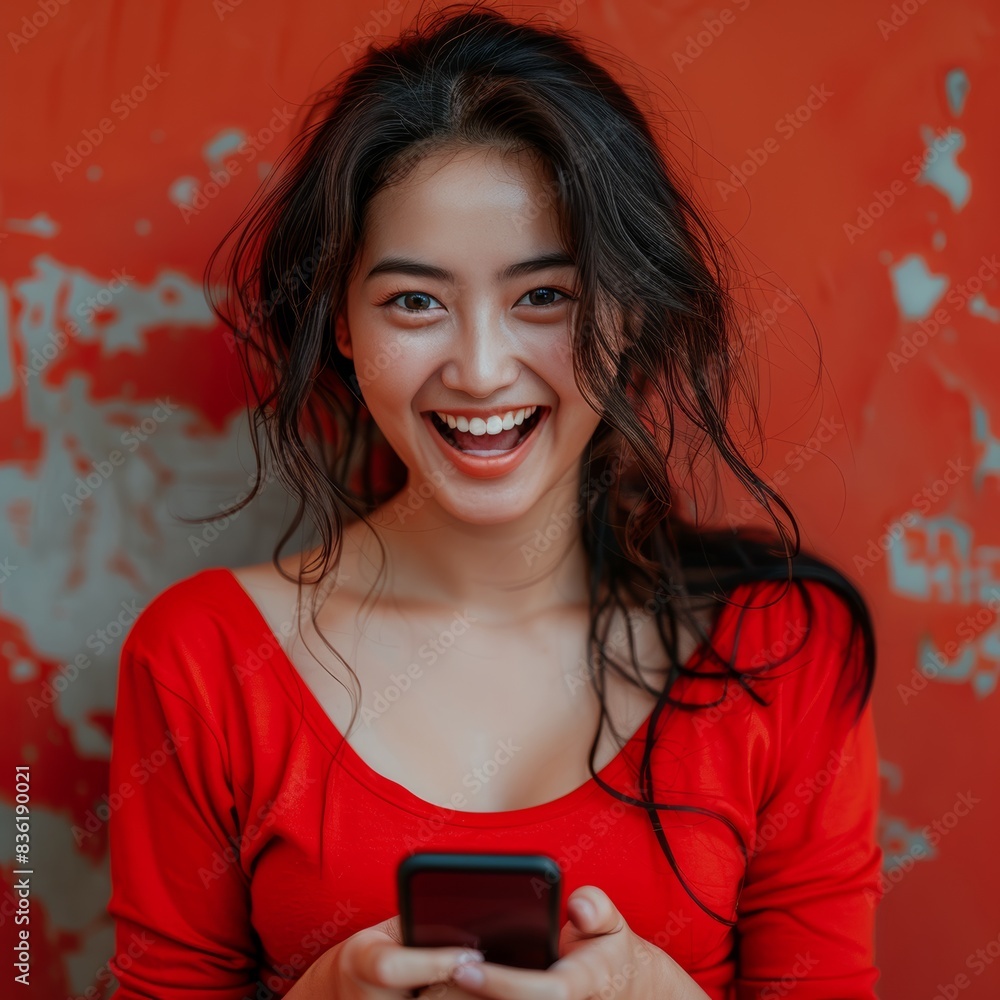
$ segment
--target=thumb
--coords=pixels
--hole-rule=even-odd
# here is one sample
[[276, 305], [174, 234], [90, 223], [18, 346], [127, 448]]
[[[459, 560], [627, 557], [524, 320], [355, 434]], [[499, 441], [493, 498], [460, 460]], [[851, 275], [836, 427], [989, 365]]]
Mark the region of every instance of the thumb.
[[386, 935], [396, 944], [402, 945], [402, 933], [400, 916], [396, 914], [376, 925], [374, 929]]
[[602, 890], [595, 886], [588, 885], [579, 887], [567, 899], [567, 910], [570, 920], [564, 925], [561, 944], [568, 945], [580, 940], [620, 932], [627, 924], [611, 900]]

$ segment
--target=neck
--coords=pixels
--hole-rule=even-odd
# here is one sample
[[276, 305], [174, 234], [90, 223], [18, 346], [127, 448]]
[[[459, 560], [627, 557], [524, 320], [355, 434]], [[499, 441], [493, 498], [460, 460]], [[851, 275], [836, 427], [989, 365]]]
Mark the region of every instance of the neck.
[[[420, 502], [420, 493], [407, 487], [379, 507], [369, 519], [385, 550], [385, 592], [398, 601], [472, 609], [494, 623], [525, 623], [531, 618], [573, 607], [586, 607], [588, 600], [588, 564], [580, 533], [582, 503], [575, 470], [527, 512], [512, 520], [491, 524], [473, 524], [452, 516], [435, 502], [433, 496]], [[358, 524], [359, 551], [366, 584], [371, 587], [381, 560], [379, 546], [367, 525]]]

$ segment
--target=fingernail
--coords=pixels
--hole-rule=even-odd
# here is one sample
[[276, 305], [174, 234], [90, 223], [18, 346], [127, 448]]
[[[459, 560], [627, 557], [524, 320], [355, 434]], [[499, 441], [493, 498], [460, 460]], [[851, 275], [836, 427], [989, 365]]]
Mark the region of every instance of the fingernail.
[[485, 960], [485, 956], [480, 950], [470, 949], [461, 954], [458, 960], [459, 964], [474, 962], [481, 962]]
[[484, 973], [480, 968], [472, 964], [461, 964], [454, 971], [452, 977], [456, 981], [470, 985], [481, 985], [484, 980]]
[[586, 899], [581, 898], [573, 901], [576, 908], [578, 915], [587, 920], [593, 919], [595, 915], [595, 910], [592, 904]]

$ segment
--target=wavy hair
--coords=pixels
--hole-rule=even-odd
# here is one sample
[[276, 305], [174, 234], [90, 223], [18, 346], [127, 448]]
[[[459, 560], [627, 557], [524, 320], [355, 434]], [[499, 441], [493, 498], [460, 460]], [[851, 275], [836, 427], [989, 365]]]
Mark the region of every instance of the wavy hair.
[[[696, 609], [718, 609], [741, 583], [786, 580], [811, 607], [806, 578], [824, 582], [848, 604], [852, 622], [849, 649], [862, 638], [862, 669], [848, 678], [859, 716], [870, 695], [875, 666], [875, 638], [870, 614], [860, 593], [835, 567], [802, 551], [795, 516], [780, 495], [754, 471], [728, 428], [734, 401], [751, 399], [731, 252], [682, 186], [639, 103], [569, 32], [554, 25], [516, 21], [482, 4], [455, 4], [424, 14], [391, 42], [371, 47], [311, 101], [300, 131], [283, 156], [271, 190], [258, 193], [210, 256], [205, 293], [237, 349], [253, 395], [252, 439], [259, 470], [251, 491], [226, 512], [234, 513], [255, 499], [270, 457], [275, 475], [297, 502], [295, 517], [273, 550], [276, 569], [282, 548], [305, 519], [322, 539], [319, 567], [337, 568], [345, 518], [362, 519], [404, 487], [408, 470], [387, 444], [364, 405], [355, 365], [336, 348], [334, 329], [362, 240], [366, 204], [383, 186], [401, 180], [425, 154], [470, 146], [534, 152], [548, 168], [563, 239], [577, 263], [581, 292], [572, 330], [573, 368], [578, 387], [602, 418], [580, 461], [579, 527], [590, 567], [589, 675], [602, 709], [588, 759], [590, 773], [612, 796], [646, 811], [664, 853], [686, 891], [705, 912], [730, 927], [736, 921], [699, 901], [676, 863], [658, 813], [673, 810], [703, 812], [728, 826], [748, 863], [747, 846], [732, 823], [713, 811], [655, 800], [651, 758], [662, 713], [669, 708], [694, 711], [720, 704], [733, 683], [764, 705], [752, 682], [754, 673], [708, 648], [716, 670], [679, 662], [676, 641], [680, 621], [707, 643]], [[634, 797], [601, 781], [593, 765], [604, 724], [612, 725], [604, 700], [608, 669], [656, 696]], [[720, 458], [774, 522], [775, 531], [699, 526], [680, 514], [676, 486], [686, 458], [689, 473], [704, 452]], [[606, 648], [611, 615], [640, 605], [652, 614], [669, 663], [662, 690], [652, 691], [642, 676], [629, 628], [629, 662], [619, 662]], [[719, 699], [695, 706], [671, 695], [678, 678], [694, 673], [719, 679]], [[210, 280], [228, 245], [224, 283]], [[347, 661], [323, 638], [350, 673], [357, 695], [361, 685]]]

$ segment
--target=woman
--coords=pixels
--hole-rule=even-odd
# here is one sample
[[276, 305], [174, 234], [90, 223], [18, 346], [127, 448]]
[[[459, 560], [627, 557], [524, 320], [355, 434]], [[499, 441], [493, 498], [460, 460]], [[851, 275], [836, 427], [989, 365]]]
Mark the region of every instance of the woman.
[[[872, 931], [881, 855], [874, 838], [878, 770], [870, 705], [875, 640], [864, 600], [835, 569], [802, 554], [775, 517], [783, 547], [750, 532], [697, 530], [676, 511], [679, 445], [708, 441], [768, 511], [782, 500], [746, 463], [726, 426], [737, 380], [737, 320], [716, 241], [677, 185], [635, 101], [565, 33], [520, 23], [481, 8], [447, 8], [350, 69], [313, 109], [279, 186], [239, 224], [226, 320], [246, 360], [275, 471], [320, 534], [316, 546], [261, 566], [206, 569], [165, 589], [141, 614], [122, 650], [111, 786], [133, 786], [111, 821], [112, 900], [120, 953], [137, 937], [145, 949], [118, 972], [122, 997], [331, 997], [660, 998], [873, 997]], [[399, 859], [416, 850], [520, 851], [552, 855], [564, 876], [560, 961], [543, 972], [497, 966], [461, 949], [401, 946], [393, 878]]]

